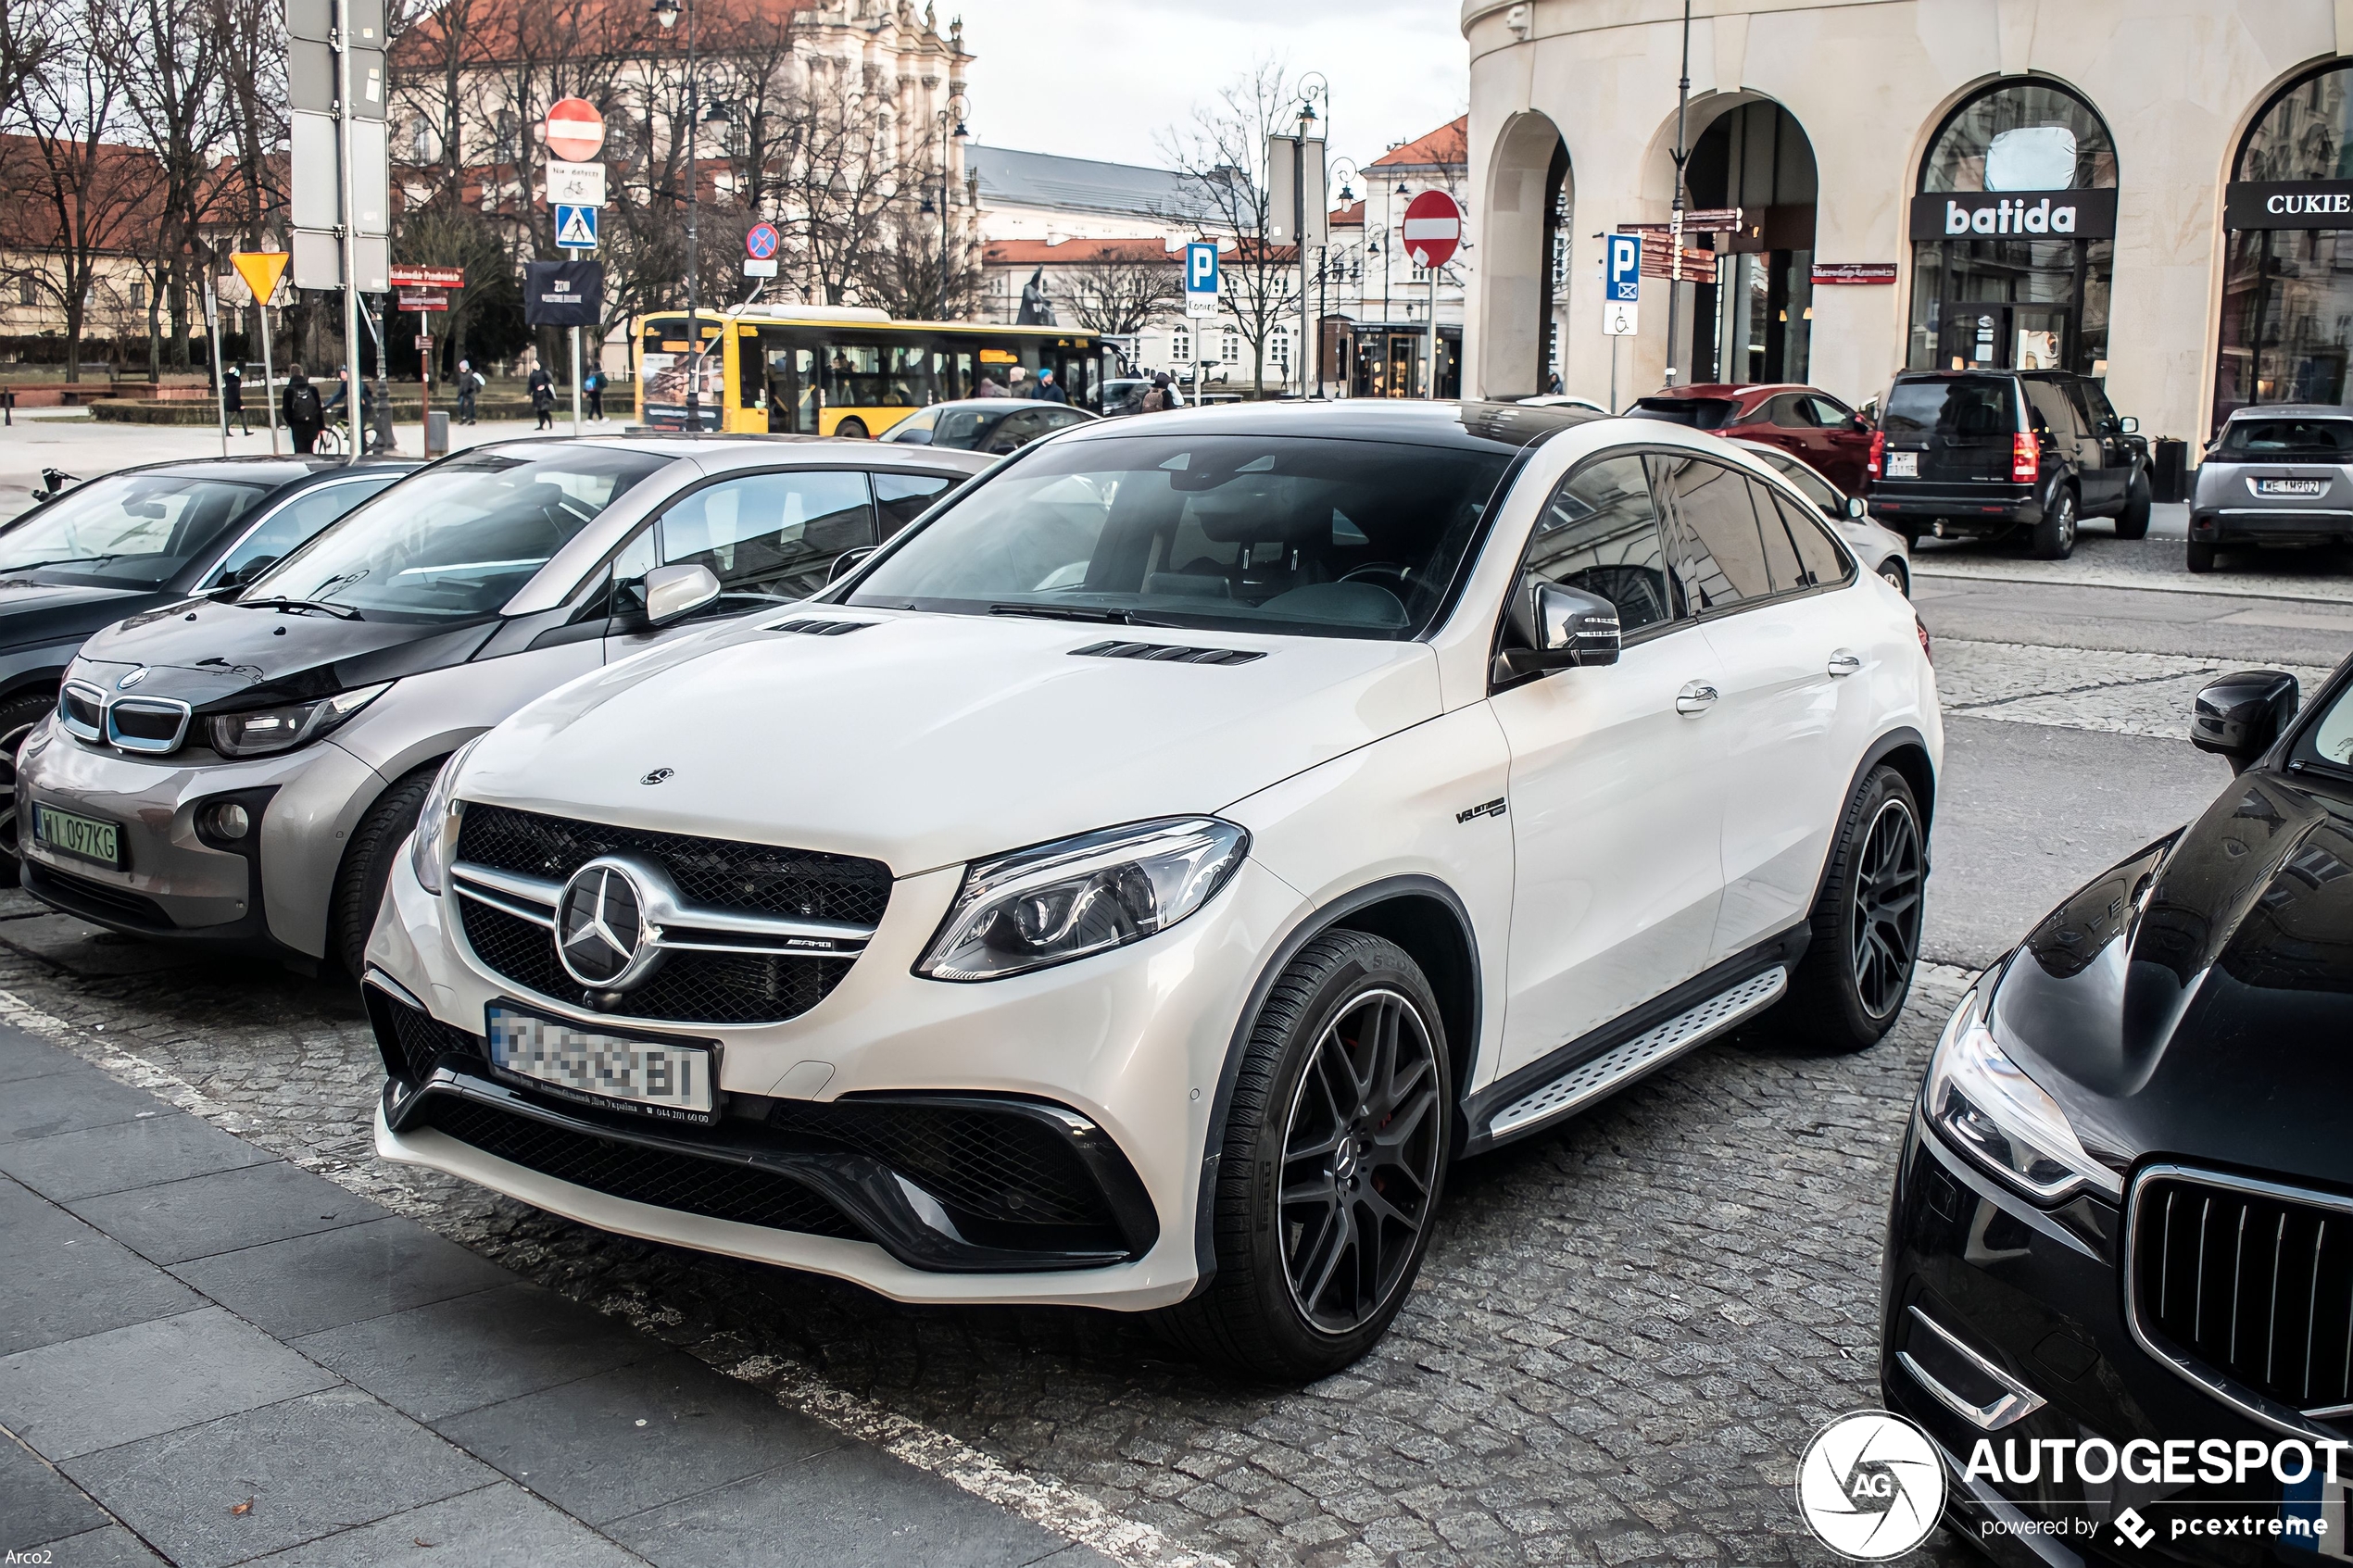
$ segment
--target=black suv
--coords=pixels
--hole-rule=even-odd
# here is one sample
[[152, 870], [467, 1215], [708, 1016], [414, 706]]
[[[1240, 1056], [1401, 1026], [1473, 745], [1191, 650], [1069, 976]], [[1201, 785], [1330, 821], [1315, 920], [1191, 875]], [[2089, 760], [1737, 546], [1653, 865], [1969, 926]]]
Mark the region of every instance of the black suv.
[[1911, 541], [1927, 533], [1940, 538], [1998, 538], [2016, 529], [2029, 529], [2034, 555], [2050, 560], [2071, 554], [2080, 516], [2113, 516], [2119, 537], [2137, 540], [2146, 534], [2152, 500], [2147, 446], [2132, 418], [2118, 417], [2098, 383], [2066, 371], [1976, 370], [1901, 373], [1891, 385], [1866, 469], [1871, 514]]

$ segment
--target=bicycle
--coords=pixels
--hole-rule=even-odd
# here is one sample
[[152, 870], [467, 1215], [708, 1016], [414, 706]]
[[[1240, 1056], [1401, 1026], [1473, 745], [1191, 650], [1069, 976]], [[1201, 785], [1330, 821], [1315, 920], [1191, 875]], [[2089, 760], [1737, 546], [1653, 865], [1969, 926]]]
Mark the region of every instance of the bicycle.
[[332, 423], [321, 427], [314, 440], [312, 450], [313, 455], [324, 457], [342, 456], [345, 444], [343, 426], [337, 423]]

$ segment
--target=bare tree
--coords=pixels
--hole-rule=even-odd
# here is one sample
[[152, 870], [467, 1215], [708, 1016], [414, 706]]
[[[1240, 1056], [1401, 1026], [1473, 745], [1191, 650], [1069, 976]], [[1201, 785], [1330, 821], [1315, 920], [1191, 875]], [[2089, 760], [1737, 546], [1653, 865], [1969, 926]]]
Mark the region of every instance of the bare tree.
[[1174, 223], [1202, 221], [1234, 238], [1237, 246], [1219, 262], [1224, 303], [1253, 353], [1253, 388], [1263, 397], [1268, 345], [1276, 330], [1297, 313], [1297, 250], [1269, 243], [1269, 190], [1262, 175], [1268, 135], [1290, 131], [1298, 96], [1294, 83], [1281, 64], [1263, 61], [1221, 90], [1214, 103], [1196, 108], [1190, 125], [1166, 130], [1159, 139], [1163, 152], [1198, 211], [1162, 215]]
[[785, 221], [793, 236], [807, 295], [813, 302], [842, 304], [877, 300], [890, 291], [878, 285], [877, 260], [897, 245], [911, 207], [925, 182], [922, 167], [901, 157], [886, 106], [864, 83], [839, 83], [839, 91], [827, 91], [824, 82], [813, 82], [800, 101], [788, 174], [779, 187]]
[[1119, 251], [1107, 243], [1095, 260], [1062, 270], [1055, 295], [1077, 325], [1103, 334], [1135, 334], [1178, 300], [1182, 277], [1181, 263], [1162, 252], [1158, 241], [1134, 242]]
[[193, 261], [203, 267], [199, 224], [208, 198], [220, 187], [210, 175], [209, 151], [227, 130], [217, 76], [220, 38], [204, 13], [168, 0], [120, 0], [118, 14], [127, 28], [118, 43], [129, 55], [123, 72], [126, 106], [139, 143], [154, 156], [158, 174], [154, 229], [147, 238], [145, 263], [149, 274], [148, 355], [150, 376], [158, 376], [162, 367], [162, 317], [169, 316], [171, 363], [184, 369], [190, 361], [189, 288]]
[[43, 13], [53, 28], [54, 52], [20, 85], [13, 118], [24, 133], [0, 141], [0, 246], [52, 256], [56, 268], [43, 263], [19, 272], [57, 301], [67, 320], [68, 381], [79, 381], [82, 337], [104, 263], [114, 255], [132, 249], [154, 219], [160, 175], [155, 159], [144, 149], [120, 145], [131, 56], [122, 46], [127, 26], [117, 0], [58, 0]]

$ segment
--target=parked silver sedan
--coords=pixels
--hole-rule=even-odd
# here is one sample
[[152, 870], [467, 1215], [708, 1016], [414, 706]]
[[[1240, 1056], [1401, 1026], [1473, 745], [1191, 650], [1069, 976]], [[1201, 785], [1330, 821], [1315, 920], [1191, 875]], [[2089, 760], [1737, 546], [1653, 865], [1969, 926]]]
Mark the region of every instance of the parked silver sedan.
[[2353, 543], [2353, 410], [2333, 405], [2273, 405], [2244, 408], [2231, 415], [2199, 467], [2189, 522], [2186, 565], [2193, 573], [2213, 571], [2221, 549], [2259, 546], [2317, 546]]
[[1873, 571], [1908, 596], [1911, 573], [1907, 545], [1903, 536], [1871, 520], [1862, 498], [1845, 495], [1818, 470], [1785, 451], [1758, 443], [1737, 439], [1730, 443], [1756, 455], [1787, 478], [1816, 505], [1868, 571]]

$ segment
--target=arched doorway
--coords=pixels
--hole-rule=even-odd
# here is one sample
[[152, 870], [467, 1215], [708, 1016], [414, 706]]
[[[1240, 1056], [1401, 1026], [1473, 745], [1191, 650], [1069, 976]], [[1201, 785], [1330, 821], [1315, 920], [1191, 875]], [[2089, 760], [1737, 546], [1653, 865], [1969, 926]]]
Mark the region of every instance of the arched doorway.
[[2353, 62], [2336, 61], [2315, 69], [2276, 91], [2252, 123], [2237, 152], [2225, 201], [2226, 245], [2213, 416], [2217, 425], [2239, 407], [2269, 403], [2353, 404], [2347, 362], [2353, 355]]
[[1574, 193], [1567, 150], [1554, 121], [1541, 113], [1516, 114], [1502, 130], [1491, 162], [1486, 204], [1480, 221], [1478, 357], [1475, 379], [1481, 395], [1526, 395], [1541, 390], [1544, 375], [1567, 362], [1568, 266]]
[[1734, 107], [1710, 122], [1692, 144], [1686, 167], [1687, 207], [1695, 210], [1741, 208], [1741, 229], [1697, 237], [1719, 253], [1716, 279], [1694, 286], [1691, 381], [1732, 383], [1806, 383], [1809, 378], [1812, 270], [1818, 178], [1809, 139], [1796, 119], [1778, 103], [1759, 100]]
[[1954, 107], [1931, 140], [1910, 213], [1915, 268], [1906, 365], [1914, 369], [2065, 369], [2098, 378], [2107, 372], [2118, 170], [2114, 141], [2099, 114], [2074, 90], [2043, 78], [2010, 78], [1993, 83]]

